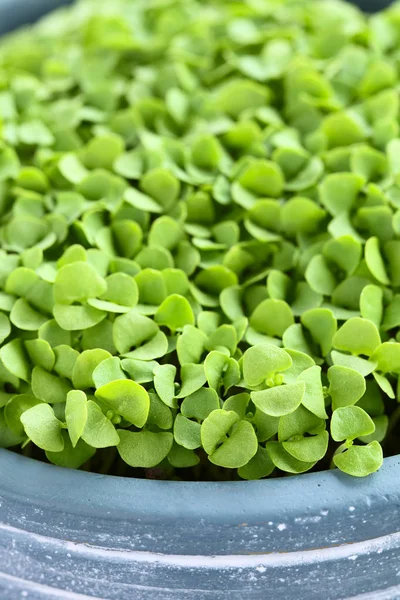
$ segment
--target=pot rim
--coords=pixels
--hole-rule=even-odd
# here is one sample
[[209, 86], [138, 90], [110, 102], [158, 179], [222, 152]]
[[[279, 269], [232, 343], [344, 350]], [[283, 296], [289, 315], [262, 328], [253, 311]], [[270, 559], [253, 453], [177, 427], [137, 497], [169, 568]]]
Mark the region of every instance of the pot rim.
[[0, 488], [4, 494], [50, 508], [60, 503], [72, 513], [102, 515], [109, 518], [113, 514], [133, 519], [151, 515], [153, 519], [176, 520], [178, 507], [180, 520], [204, 519], [208, 522], [229, 523], [258, 522], [270, 519], [276, 521], [276, 515], [284, 515], [288, 520], [303, 514], [322, 514], [327, 506], [330, 512], [342, 512], [345, 506], [351, 512], [366, 503], [387, 502], [389, 498], [400, 498], [400, 455], [387, 458], [378, 472], [365, 478], [356, 478], [334, 470], [257, 481], [213, 482], [160, 481], [113, 476], [62, 468], [0, 449]]

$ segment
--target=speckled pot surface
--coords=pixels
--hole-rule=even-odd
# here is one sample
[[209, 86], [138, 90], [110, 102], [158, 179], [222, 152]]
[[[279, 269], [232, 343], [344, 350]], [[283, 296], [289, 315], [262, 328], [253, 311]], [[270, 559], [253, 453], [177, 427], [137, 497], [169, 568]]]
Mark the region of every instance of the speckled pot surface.
[[400, 598], [400, 457], [389, 458], [378, 473], [366, 479], [358, 480], [334, 471], [257, 482], [187, 483], [128, 479], [64, 470], [2, 450], [0, 456], [0, 598], [6, 600], [76, 599], [93, 598], [112, 600], [200, 600], [323, 599], [366, 598], [375, 599]]
[[[127, 479], [65, 470], [28, 459], [0, 449], [0, 600], [80, 600], [93, 598], [107, 600], [265, 600], [359, 599], [382, 600], [400, 598], [400, 457], [387, 458], [381, 471], [366, 479], [357, 480], [335, 471], [255, 482], [187, 483]], [[68, 4], [70, 0], [0, 0], [0, 34], [37, 18], [55, 6]], [[388, 0], [359, 0], [365, 10], [377, 10], [389, 4]]]

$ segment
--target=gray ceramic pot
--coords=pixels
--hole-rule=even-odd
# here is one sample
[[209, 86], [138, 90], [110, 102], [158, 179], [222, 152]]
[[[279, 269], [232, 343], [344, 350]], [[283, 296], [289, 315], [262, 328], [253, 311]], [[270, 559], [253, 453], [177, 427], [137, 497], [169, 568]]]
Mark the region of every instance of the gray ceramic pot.
[[379, 599], [400, 598], [400, 485], [400, 457], [386, 459], [383, 469], [367, 479], [357, 480], [335, 471], [258, 482], [188, 483], [125, 479], [62, 469], [25, 458], [7, 451], [0, 451], [0, 598], [6, 600], [79, 599], [138, 600], [292, 600], [362, 598]]
[[[364, 480], [357, 480], [334, 471], [259, 482], [191, 483], [163, 482], [118, 478], [62, 469], [30, 460], [1, 449], [0, 454], [0, 600], [69, 600], [94, 598], [112, 600], [265, 600], [298, 600], [360, 598], [381, 599], [400, 598], [400, 457], [387, 458], [380, 472]], [[34, 20], [56, 5], [66, 4], [69, 0], [0, 0], [0, 33], [9, 30], [24, 22]], [[385, 0], [365, 0], [364, 6], [370, 10], [383, 7]]]

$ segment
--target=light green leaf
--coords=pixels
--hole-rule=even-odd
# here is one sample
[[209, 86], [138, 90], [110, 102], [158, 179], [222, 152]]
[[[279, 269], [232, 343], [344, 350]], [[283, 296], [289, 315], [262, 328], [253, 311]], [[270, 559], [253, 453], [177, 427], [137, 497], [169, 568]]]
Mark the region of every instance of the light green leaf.
[[343, 407], [352, 405], [358, 402], [362, 397], [366, 390], [366, 385], [364, 376], [357, 371], [347, 366], [334, 365], [329, 368], [327, 373], [329, 382], [330, 383], [329, 392], [332, 398], [332, 406], [334, 411], [339, 407]]
[[354, 355], [364, 355], [371, 356], [374, 351], [381, 343], [379, 332], [375, 324], [371, 321], [358, 317], [354, 317], [345, 322], [335, 335], [333, 341], [333, 347], [345, 351], [349, 352]]
[[68, 429], [68, 431], [72, 446], [75, 448], [84, 431], [87, 419], [87, 401], [86, 394], [79, 390], [72, 390], [67, 395], [65, 414], [66, 422]]
[[155, 433], [147, 430], [138, 432], [134, 432], [122, 430], [118, 430], [119, 435], [121, 440], [117, 448], [122, 459], [129, 465], [133, 467], [151, 468], [157, 466], [168, 454], [171, 450], [173, 442], [173, 434], [166, 432]]
[[365, 446], [352, 446], [343, 453], [335, 455], [333, 459], [335, 465], [344, 472], [356, 477], [363, 477], [375, 472], [382, 466], [383, 460], [383, 455], [381, 446], [376, 440]]
[[53, 409], [47, 404], [40, 403], [24, 412], [20, 418], [27, 435], [38, 447], [48, 451], [59, 452], [63, 450], [64, 446], [64, 440], [61, 433], [62, 424], [55, 416]]
[[95, 395], [97, 398], [105, 403], [116, 413], [139, 428], [144, 426], [148, 418], [150, 405], [149, 396], [145, 388], [133, 381], [121, 379], [109, 382], [96, 390]]
[[90, 400], [87, 403], [87, 419], [85, 427], [81, 437], [88, 445], [97, 448], [104, 448], [118, 445], [120, 441], [120, 438], [114, 426], [108, 418], [103, 413], [98, 405], [94, 401]]
[[295, 410], [301, 403], [305, 394], [306, 385], [304, 381], [298, 381], [297, 383], [278, 386], [264, 390], [253, 392], [251, 394], [251, 399], [257, 408], [268, 415], [277, 417], [289, 414]]
[[361, 408], [357, 406], [346, 406], [338, 408], [333, 412], [331, 422], [331, 433], [332, 437], [335, 441], [352, 440], [360, 436], [368, 435], [374, 432], [375, 426], [370, 416]]

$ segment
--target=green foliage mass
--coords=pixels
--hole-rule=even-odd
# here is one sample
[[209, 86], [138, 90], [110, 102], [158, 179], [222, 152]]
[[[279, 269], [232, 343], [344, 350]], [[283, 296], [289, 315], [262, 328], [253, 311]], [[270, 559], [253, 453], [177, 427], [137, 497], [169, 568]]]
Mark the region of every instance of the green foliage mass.
[[255, 479], [334, 466], [358, 478], [378, 470], [382, 462], [382, 441], [393, 454], [390, 438], [396, 427], [400, 366], [400, 195], [399, 64], [400, 4], [372, 18], [339, 1], [298, 0], [178, 0], [174, 2], [140, 0], [82, 1], [0, 41], [0, 445], [67, 467], [146, 477], [209, 479]]

